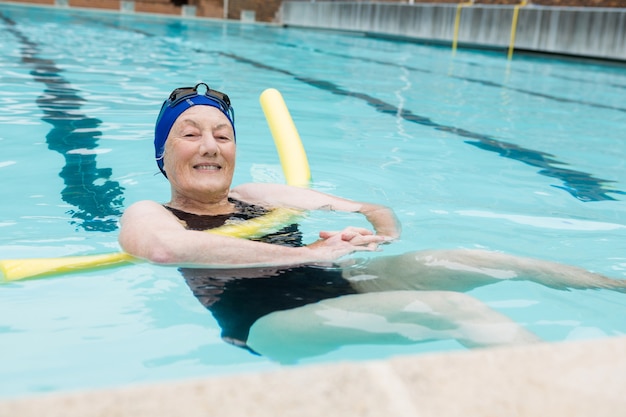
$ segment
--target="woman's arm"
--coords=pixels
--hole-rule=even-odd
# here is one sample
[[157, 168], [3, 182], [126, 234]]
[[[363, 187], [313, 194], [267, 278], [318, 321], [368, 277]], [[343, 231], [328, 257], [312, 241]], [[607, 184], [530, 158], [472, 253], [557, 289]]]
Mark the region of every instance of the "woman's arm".
[[399, 237], [401, 232], [400, 224], [392, 209], [382, 205], [354, 201], [309, 189], [279, 184], [264, 184], [246, 184], [238, 186], [231, 191], [231, 196], [250, 203], [273, 207], [289, 207], [304, 210], [323, 210], [362, 213], [372, 226], [376, 234], [394, 239]]
[[122, 216], [119, 243], [127, 253], [154, 263], [193, 267], [248, 267], [286, 265], [331, 261], [356, 251], [370, 251], [376, 249], [377, 243], [385, 240], [380, 236], [366, 236], [356, 241], [347, 241], [338, 236], [320, 240], [311, 245], [303, 247], [289, 247], [258, 242], [237, 238], [222, 236], [201, 231], [187, 230], [172, 213], [156, 202], [150, 201], [141, 201], [130, 206]]
[[387, 236], [391, 238], [396, 239], [400, 237], [401, 231], [400, 223], [395, 214], [390, 208], [380, 205], [368, 203], [361, 203], [361, 207], [359, 208], [358, 212], [364, 215], [373, 226], [377, 234]]

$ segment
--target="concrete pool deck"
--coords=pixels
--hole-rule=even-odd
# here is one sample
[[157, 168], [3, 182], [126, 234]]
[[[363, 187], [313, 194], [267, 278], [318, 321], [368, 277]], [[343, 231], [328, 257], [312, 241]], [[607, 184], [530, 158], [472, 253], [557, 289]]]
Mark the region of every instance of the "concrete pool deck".
[[469, 351], [396, 357], [384, 361], [350, 362], [313, 366], [292, 367], [270, 372], [171, 382], [94, 391], [42, 395], [0, 401], [0, 417], [156, 417], [257, 416], [262, 417], [305, 416], [391, 416], [396, 417], [419, 416], [522, 416], [613, 417], [624, 416], [626, 408], [626, 336], [595, 340], [539, 344], [522, 347], [482, 349]]

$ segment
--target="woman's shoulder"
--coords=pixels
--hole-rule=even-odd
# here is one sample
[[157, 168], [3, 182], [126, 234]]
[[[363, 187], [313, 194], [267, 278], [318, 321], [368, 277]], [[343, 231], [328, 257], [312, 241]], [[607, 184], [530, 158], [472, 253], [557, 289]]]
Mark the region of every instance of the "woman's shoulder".
[[135, 216], [139, 216], [154, 215], [160, 213], [166, 213], [167, 211], [163, 204], [150, 200], [140, 200], [129, 205], [124, 211], [124, 217]]
[[285, 184], [267, 183], [247, 183], [236, 186], [230, 190], [229, 197], [252, 204], [267, 206], [273, 206], [280, 205], [280, 202], [293, 192], [294, 187]]
[[272, 183], [245, 183], [236, 186], [230, 190], [231, 195], [238, 195], [242, 196], [247, 195], [261, 195], [269, 191], [278, 191], [287, 189], [292, 187], [284, 184]]
[[178, 221], [175, 216], [171, 213], [161, 204], [157, 202], [149, 200], [142, 200], [133, 203], [126, 208], [120, 220], [120, 239], [124, 241], [135, 239], [140, 235], [145, 235], [146, 231], [151, 230], [157, 230], [162, 231], [168, 228], [180, 227]]
[[161, 203], [151, 200], [140, 200], [131, 204], [126, 210], [133, 209], [161, 209], [161, 210], [165, 209], [164, 205]]

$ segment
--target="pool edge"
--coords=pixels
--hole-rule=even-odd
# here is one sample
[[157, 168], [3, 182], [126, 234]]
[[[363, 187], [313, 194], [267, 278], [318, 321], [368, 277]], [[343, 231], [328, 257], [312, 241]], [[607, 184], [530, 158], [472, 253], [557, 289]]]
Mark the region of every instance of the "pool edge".
[[0, 401], [0, 416], [40, 417], [143, 416], [273, 416], [402, 416], [502, 415], [513, 416], [561, 415], [574, 416], [617, 416], [626, 406], [626, 336], [603, 339], [569, 342], [545, 343], [520, 347], [480, 349], [470, 351], [394, 357], [390, 359], [364, 362], [349, 362], [289, 368], [243, 375], [235, 375], [80, 392], [31, 396]]

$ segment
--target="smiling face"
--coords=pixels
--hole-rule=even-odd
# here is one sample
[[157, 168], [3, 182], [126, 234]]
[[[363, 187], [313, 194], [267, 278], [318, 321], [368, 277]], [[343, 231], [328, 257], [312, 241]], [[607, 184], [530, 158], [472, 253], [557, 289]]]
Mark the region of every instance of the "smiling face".
[[171, 206], [193, 212], [210, 211], [208, 205], [226, 204], [234, 172], [235, 164], [236, 148], [233, 127], [223, 113], [214, 107], [203, 105], [195, 105], [184, 111], [172, 126], [165, 145], [164, 160], [164, 167], [172, 188], [172, 197]]

